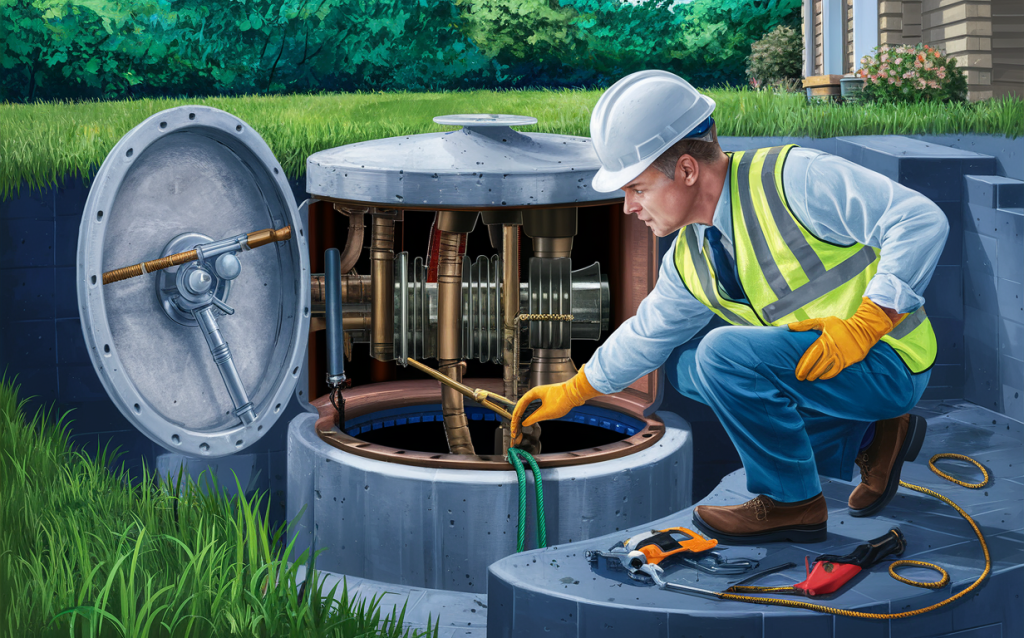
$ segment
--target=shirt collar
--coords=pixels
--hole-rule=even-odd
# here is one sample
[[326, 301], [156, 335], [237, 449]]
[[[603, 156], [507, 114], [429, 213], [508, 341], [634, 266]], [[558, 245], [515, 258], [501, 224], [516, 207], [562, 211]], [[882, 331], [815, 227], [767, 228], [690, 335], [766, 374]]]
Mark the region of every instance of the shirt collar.
[[[728, 176], [723, 186], [722, 193], [716, 207], [713, 217], [713, 225], [718, 228], [729, 241], [732, 241], [731, 234], [731, 224], [729, 223], [731, 214], [730, 187], [730, 180]], [[695, 222], [694, 227], [697, 239], [698, 250], [702, 255], [704, 244], [704, 234], [707, 226]]]

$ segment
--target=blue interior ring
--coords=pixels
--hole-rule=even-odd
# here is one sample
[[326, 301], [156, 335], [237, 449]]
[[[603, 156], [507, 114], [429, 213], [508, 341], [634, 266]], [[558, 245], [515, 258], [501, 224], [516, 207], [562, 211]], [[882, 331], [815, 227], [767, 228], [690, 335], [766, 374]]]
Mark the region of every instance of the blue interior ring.
[[[379, 410], [346, 420], [344, 430], [346, 434], [356, 437], [366, 432], [398, 425], [426, 422], [443, 422], [442, 408], [441, 404], [428, 404], [416, 406]], [[628, 437], [635, 435], [647, 425], [642, 420], [605, 408], [584, 405], [569, 412], [561, 421], [571, 421], [602, 428], [622, 434]], [[470, 422], [486, 421], [499, 422], [501, 417], [491, 411], [483, 408], [467, 406], [465, 412]]]

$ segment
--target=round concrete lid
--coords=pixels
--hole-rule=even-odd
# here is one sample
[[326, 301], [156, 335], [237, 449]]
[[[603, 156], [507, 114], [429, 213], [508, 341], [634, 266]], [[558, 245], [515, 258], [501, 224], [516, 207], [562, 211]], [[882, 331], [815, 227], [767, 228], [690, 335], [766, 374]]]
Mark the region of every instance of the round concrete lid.
[[395, 137], [352, 144], [315, 153], [307, 158], [307, 191], [313, 196], [327, 200], [405, 209], [467, 209], [471, 210], [597, 204], [621, 199], [592, 191], [591, 180], [601, 166], [590, 138], [538, 133], [521, 133], [509, 127], [536, 123], [536, 118], [510, 115], [468, 114], [435, 117], [436, 123], [464, 126], [456, 131]]
[[[243, 450], [264, 436], [286, 407], [300, 372], [308, 340], [310, 281], [308, 252], [301, 218], [282, 168], [263, 139], [247, 123], [226, 112], [203, 106], [181, 106], [152, 115], [125, 135], [112, 149], [93, 179], [80, 228], [77, 262], [78, 301], [84, 336], [94, 368], [114, 404], [141, 432], [165, 448], [185, 455], [217, 457]], [[217, 289], [218, 296], [236, 312], [229, 316], [217, 310], [217, 323], [257, 419], [245, 424], [238, 416], [203, 333], [189, 314], [174, 314], [167, 309], [168, 283], [180, 266], [103, 285], [102, 273], [157, 258], [205, 242], [291, 225], [293, 239], [239, 252], [240, 276]]]

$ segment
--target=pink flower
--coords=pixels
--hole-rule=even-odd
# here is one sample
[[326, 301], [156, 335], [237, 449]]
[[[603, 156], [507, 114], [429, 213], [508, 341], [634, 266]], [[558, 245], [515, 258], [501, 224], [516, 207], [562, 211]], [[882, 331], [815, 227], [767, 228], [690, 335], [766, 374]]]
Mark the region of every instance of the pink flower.
[[931, 79], [928, 83], [930, 87], [934, 89], [938, 89], [940, 88], [939, 84], [935, 81]]
[[888, 77], [887, 72], [886, 74], [885, 70], [882, 70], [878, 75], [879, 77], [884, 79], [884, 78]]
[[895, 85], [897, 86], [901, 86], [902, 84], [902, 79], [896, 79], [895, 81]]
[[894, 84], [896, 81], [896, 79], [892, 77], [889, 77], [888, 79], [888, 83], [890, 84]]
[[914, 63], [914, 67], [918, 69], [920, 69], [924, 66], [923, 65], [920, 61], [915, 61]]
[[946, 72], [944, 67], [940, 67], [938, 70], [937, 74], [940, 79], [944, 79], [946, 76]]
[[880, 58], [880, 61], [883, 62], [883, 63], [888, 61], [888, 54], [884, 53], [883, 53]]
[[901, 64], [903, 59], [901, 58], [903, 57], [899, 57], [895, 59], [895, 64]]
[[916, 83], [916, 87], [919, 89], [923, 89], [926, 88], [927, 84], [923, 79], [918, 79]]

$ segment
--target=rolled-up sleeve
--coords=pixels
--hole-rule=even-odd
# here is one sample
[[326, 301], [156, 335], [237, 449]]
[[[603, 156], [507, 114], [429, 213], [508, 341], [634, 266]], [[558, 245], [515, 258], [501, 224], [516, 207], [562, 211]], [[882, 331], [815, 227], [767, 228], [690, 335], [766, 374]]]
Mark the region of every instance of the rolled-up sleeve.
[[783, 176], [783, 184], [793, 213], [814, 235], [829, 242], [846, 245], [856, 242], [879, 248], [881, 253], [877, 271], [864, 294], [877, 304], [904, 313], [912, 312], [924, 303], [923, 294], [929, 283], [947, 238], [949, 226], [944, 213], [935, 203], [919, 193], [903, 186], [880, 174], [837, 156], [796, 148], [791, 161], [788, 157]]
[[641, 303], [636, 314], [619, 326], [597, 350], [585, 366], [585, 375], [594, 389], [607, 394], [621, 391], [638, 379], [661, 366], [677, 346], [689, 340], [714, 317], [712, 311], [692, 296], [683, 283], [674, 263], [674, 250], [669, 250], [662, 260], [659, 277], [654, 289]]

